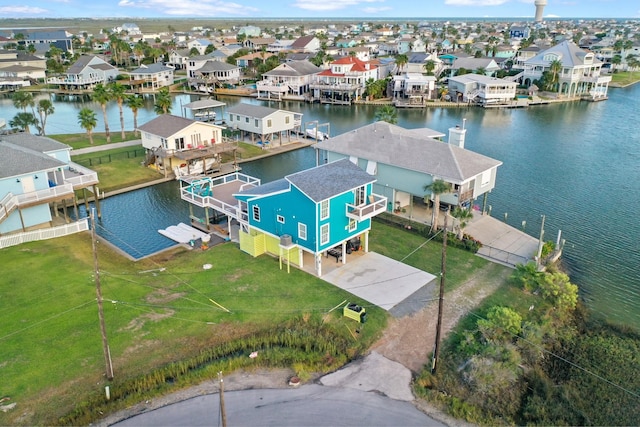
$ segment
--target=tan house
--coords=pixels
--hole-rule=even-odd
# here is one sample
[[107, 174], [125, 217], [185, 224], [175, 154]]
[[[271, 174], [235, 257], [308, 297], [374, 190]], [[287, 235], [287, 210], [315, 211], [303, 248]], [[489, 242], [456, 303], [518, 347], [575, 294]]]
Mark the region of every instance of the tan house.
[[257, 105], [241, 103], [227, 109], [228, 118], [227, 123], [230, 128], [241, 133], [241, 139], [248, 135], [251, 139], [251, 142], [265, 148], [271, 147], [277, 138], [281, 146], [285, 137], [291, 142], [291, 136], [300, 132], [302, 124], [302, 114], [294, 112]]

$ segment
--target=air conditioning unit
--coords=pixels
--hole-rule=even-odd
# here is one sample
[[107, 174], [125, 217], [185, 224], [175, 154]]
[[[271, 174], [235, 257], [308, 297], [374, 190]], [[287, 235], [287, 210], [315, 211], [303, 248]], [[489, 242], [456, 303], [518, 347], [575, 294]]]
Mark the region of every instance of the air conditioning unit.
[[292, 244], [292, 237], [289, 235], [285, 235], [287, 234], [280, 236], [280, 245], [283, 246], [291, 246]]

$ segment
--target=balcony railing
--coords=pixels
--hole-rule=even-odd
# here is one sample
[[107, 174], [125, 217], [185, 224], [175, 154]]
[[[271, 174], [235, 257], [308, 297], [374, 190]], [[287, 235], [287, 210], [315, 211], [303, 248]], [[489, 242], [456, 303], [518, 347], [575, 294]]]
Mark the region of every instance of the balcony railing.
[[375, 194], [371, 194], [369, 197], [369, 203], [360, 205], [348, 204], [346, 206], [346, 213], [347, 217], [360, 221], [368, 219], [386, 211], [387, 207], [387, 198], [383, 196]]
[[71, 183], [48, 188], [22, 194], [16, 196], [17, 203], [19, 207], [27, 205], [31, 205], [48, 202], [48, 201], [67, 196], [73, 195], [73, 187]]
[[97, 172], [90, 169], [84, 167], [74, 162], [69, 163], [70, 169], [64, 171], [64, 182], [67, 184], [72, 184], [74, 188], [84, 188], [90, 185], [96, 184], [99, 182]]

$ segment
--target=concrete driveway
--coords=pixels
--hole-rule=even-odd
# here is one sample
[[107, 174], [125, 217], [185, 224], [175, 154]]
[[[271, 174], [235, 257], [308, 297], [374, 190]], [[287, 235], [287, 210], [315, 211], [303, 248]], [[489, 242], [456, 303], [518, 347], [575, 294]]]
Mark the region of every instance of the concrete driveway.
[[[322, 276], [322, 279], [363, 299], [386, 310], [399, 317], [421, 309], [426, 303], [425, 299], [431, 299], [429, 290], [434, 286], [436, 276], [374, 252], [370, 252], [357, 257], [349, 259], [347, 263], [332, 271]], [[358, 301], [351, 301], [360, 304], [362, 303]]]

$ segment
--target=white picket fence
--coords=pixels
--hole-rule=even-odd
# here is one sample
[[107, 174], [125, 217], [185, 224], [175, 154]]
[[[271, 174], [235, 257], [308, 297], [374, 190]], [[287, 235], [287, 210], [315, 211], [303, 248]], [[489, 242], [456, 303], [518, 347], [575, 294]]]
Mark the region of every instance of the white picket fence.
[[44, 229], [21, 233], [18, 233], [5, 236], [0, 236], [0, 249], [21, 244], [27, 242], [43, 240], [60, 237], [67, 235], [89, 230], [88, 219], [85, 218], [78, 221], [65, 225]]

